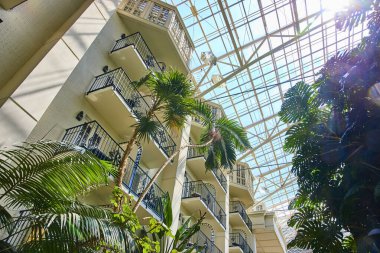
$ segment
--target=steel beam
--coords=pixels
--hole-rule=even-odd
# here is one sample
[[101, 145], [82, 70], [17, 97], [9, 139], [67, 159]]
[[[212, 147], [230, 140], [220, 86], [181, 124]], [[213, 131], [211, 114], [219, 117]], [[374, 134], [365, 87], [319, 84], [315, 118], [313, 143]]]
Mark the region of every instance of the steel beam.
[[[240, 54], [238, 50], [238, 46], [237, 45], [230, 26], [227, 16], [225, 12], [225, 9], [223, 5], [221, 0], [218, 0], [218, 4], [221, 11], [222, 15], [223, 18], [228, 31], [230, 37], [234, 48], [234, 50], [240, 64], [240, 66], [243, 66], [243, 62]], [[229, 6], [225, 7], [228, 8], [228, 7]]]
[[223, 83], [225, 83], [230, 79], [234, 77], [254, 64], [267, 57], [290, 45], [295, 42], [300, 38], [313, 31], [322, 27], [326, 24], [332, 20], [328, 20], [314, 27], [309, 29], [305, 32], [300, 34], [296, 37], [274, 48], [268, 52], [260, 56], [254, 60], [245, 64], [235, 71], [234, 71], [226, 77], [224, 78], [220, 81], [207, 89], [198, 95], [196, 96], [198, 97], [202, 97], [204, 96], [219, 86]]
[[279, 188], [278, 188], [264, 197], [253, 205], [253, 208], [260, 204], [264, 201], [278, 192], [288, 186], [297, 181], [297, 178], [293, 178], [289, 181], [284, 182]]
[[[245, 44], [238, 48], [238, 51], [242, 51], [247, 48], [256, 44], [256, 43], [264, 41], [269, 37], [293, 27], [295, 24], [296, 23], [292, 23], [279, 29], [268, 34], [268, 36], [265, 35], [257, 39], [251, 41], [246, 44]], [[232, 50], [228, 52], [218, 57], [217, 56], [217, 61], [222, 60], [227, 57], [235, 53], [235, 50]], [[299, 22], [303, 22], [306, 21], [306, 20], [314, 17], [320, 15], [320, 12], [317, 12], [300, 20]], [[203, 64], [191, 70], [192, 73], [204, 68], [205, 66], [206, 68], [207, 64]]]
[[261, 143], [257, 146], [253, 148], [246, 151], [242, 156], [237, 159], [237, 161], [240, 161], [246, 157], [250, 154], [254, 152], [258, 149], [262, 147], [264, 145], [268, 143], [274, 139], [275, 138], [286, 132], [292, 125], [290, 125], [277, 133], [271, 136], [263, 142]]

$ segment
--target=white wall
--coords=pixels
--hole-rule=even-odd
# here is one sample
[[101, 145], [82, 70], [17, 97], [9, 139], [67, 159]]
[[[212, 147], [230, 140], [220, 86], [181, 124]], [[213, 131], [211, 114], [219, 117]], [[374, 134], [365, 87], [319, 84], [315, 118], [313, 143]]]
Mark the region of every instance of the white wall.
[[[52, 8], [64, 8], [56, 3], [73, 5], [76, 1], [64, 0], [51, 0], [47, 1], [29, 0], [12, 10], [8, 11], [0, 9], [0, 13], [4, 22], [0, 24], [0, 31], [2, 35], [0, 39], [2, 47], [0, 50], [2, 57], [0, 60], [0, 78], [2, 75], [4, 80], [0, 82], [0, 99], [3, 98], [4, 105], [0, 109], [0, 133], [2, 137], [0, 141], [0, 147], [9, 146], [24, 141], [31, 132], [33, 128], [40, 119], [47, 108], [73, 70], [112, 14], [115, 10], [120, 0], [97, 0], [93, 2], [67, 31], [64, 35], [51, 42], [56, 43], [53, 47], [31, 72], [12, 95], [10, 99], [7, 99], [8, 93], [1, 87], [5, 86], [5, 77], [4, 73], [10, 73], [15, 70], [8, 69], [8, 66], [15, 68], [26, 61], [27, 57], [17, 57], [13, 54], [8, 57], [3, 57], [5, 51], [10, 50], [9, 52], [20, 51], [21, 45], [16, 46], [12, 45], [20, 41], [27, 45], [31, 41], [20, 34], [28, 34], [37, 31], [26, 24], [32, 19], [32, 24], [39, 28], [39, 32], [43, 34], [43, 24], [45, 23], [40, 20], [38, 24], [30, 15], [36, 15], [39, 6], [47, 3]], [[10, 34], [17, 26], [18, 36], [14, 35], [9, 37], [5, 44], [3, 34]], [[56, 18], [56, 13], [48, 9], [48, 13], [51, 18]], [[31, 14], [22, 20], [23, 24], [18, 19], [25, 13]], [[26, 45], [24, 51], [31, 51], [36, 50]], [[46, 26], [52, 25], [50, 19], [45, 19]], [[85, 1], [78, 0], [77, 2], [81, 3]]]

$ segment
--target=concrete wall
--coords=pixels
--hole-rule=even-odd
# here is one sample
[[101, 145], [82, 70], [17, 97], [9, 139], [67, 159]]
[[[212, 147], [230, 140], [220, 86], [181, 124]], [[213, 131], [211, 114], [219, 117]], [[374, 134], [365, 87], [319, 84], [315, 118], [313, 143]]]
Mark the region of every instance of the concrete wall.
[[15, 8], [7, 11], [0, 9], [0, 15], [4, 22], [0, 24], [0, 78], [0, 105], [4, 104], [0, 109], [0, 132], [2, 137], [0, 141], [0, 147], [9, 146], [24, 141], [39, 120], [70, 74], [96, 37], [116, 8], [120, 0], [99, 0], [93, 1], [75, 0], [53, 0], [49, 1], [37, 0], [28, 0]]

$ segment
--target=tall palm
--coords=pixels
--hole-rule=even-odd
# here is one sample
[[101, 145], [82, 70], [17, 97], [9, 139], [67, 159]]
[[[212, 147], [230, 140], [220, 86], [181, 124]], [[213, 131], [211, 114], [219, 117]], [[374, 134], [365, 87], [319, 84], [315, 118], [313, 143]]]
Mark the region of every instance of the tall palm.
[[192, 114], [197, 116], [201, 121], [204, 127], [204, 129], [201, 135], [201, 144], [189, 144], [182, 146], [171, 155], [167, 160], [157, 171], [139, 197], [132, 211], [136, 211], [142, 201], [150, 189], [161, 173], [166, 167], [180, 152], [182, 150], [186, 148], [198, 148], [206, 154], [206, 160], [205, 164], [206, 170], [209, 170], [220, 167], [231, 169], [236, 161], [236, 150], [241, 152], [251, 147], [245, 131], [238, 123], [227, 118], [222, 117], [216, 120], [210, 108], [207, 104], [197, 101], [191, 106]]
[[138, 116], [138, 123], [133, 126], [133, 131], [127, 145], [120, 164], [117, 179], [117, 185], [121, 187], [123, 178], [128, 164], [128, 158], [136, 141], [149, 140], [150, 135], [155, 135], [161, 130], [162, 130], [160, 125], [155, 119], [155, 114], [159, 114], [162, 115], [164, 125], [170, 129], [176, 128], [179, 129], [184, 126], [187, 116], [191, 114], [191, 106], [194, 100], [192, 98], [194, 93], [192, 84], [183, 73], [175, 70], [170, 70], [163, 72], [156, 72], [152, 73], [135, 83], [136, 88], [146, 88], [152, 101], [151, 105], [144, 114]]
[[[25, 237], [29, 239], [20, 243], [15, 249], [22, 252], [82, 252], [94, 249], [100, 245], [113, 248], [124, 249], [129, 245], [129, 231], [113, 224], [113, 213], [109, 210], [100, 207], [90, 206], [77, 201], [77, 197], [100, 186], [108, 184], [108, 176], [112, 171], [112, 167], [105, 163], [100, 161], [92, 154], [78, 147], [56, 142], [39, 142], [20, 146], [8, 150], [0, 151], [0, 231], [9, 235], [0, 242], [2, 249], [6, 250], [5, 245], [16, 237]], [[21, 210], [26, 210], [23, 215], [14, 220], [8, 210]]]

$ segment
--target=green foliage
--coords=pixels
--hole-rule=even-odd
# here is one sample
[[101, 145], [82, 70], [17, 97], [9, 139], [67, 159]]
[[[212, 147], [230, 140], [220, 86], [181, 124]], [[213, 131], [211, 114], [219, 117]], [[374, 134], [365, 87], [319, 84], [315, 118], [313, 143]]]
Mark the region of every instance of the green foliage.
[[299, 187], [299, 194], [290, 207], [296, 209], [296, 213], [289, 221], [289, 225], [294, 226], [298, 232], [297, 237], [288, 245], [314, 249], [313, 252], [353, 252], [357, 247], [358, 252], [368, 252], [372, 246], [366, 244], [369, 231], [380, 226], [380, 201], [378, 197], [380, 178], [380, 93], [373, 91], [379, 89], [380, 72], [379, 49], [380, 39], [380, 15], [377, 1], [358, 1], [363, 8], [346, 16], [342, 27], [350, 28], [367, 15], [368, 8], [374, 8], [369, 15], [370, 35], [355, 49], [340, 53], [328, 60], [320, 72], [320, 76], [314, 85], [310, 86], [304, 83], [298, 83], [286, 93], [280, 116], [284, 122], [293, 124], [286, 134], [284, 150], [294, 153], [292, 172], [297, 176]]
[[0, 184], [3, 191], [0, 196], [0, 198], [5, 204], [6, 208], [26, 208], [43, 209], [53, 206], [57, 209], [66, 207], [65, 202], [75, 200], [77, 196], [97, 187], [108, 183], [108, 175], [113, 170], [112, 166], [100, 161], [91, 153], [77, 147], [55, 142], [38, 142], [18, 146], [14, 149], [0, 151]]
[[186, 121], [186, 117], [191, 114], [193, 105], [195, 101], [193, 99], [194, 92], [192, 83], [187, 78], [184, 74], [176, 70], [171, 69], [167, 71], [152, 73], [146, 81], [144, 85], [149, 88], [153, 101], [153, 107], [154, 112], [160, 112], [163, 116], [164, 124], [169, 128], [175, 128], [179, 129], [183, 127]]
[[245, 130], [236, 122], [224, 117], [215, 120], [212, 118], [206, 118], [206, 116], [210, 116], [207, 109], [204, 114], [198, 114], [203, 115], [201, 118], [201, 122], [206, 126], [201, 135], [201, 143], [204, 144], [210, 142], [210, 144], [200, 148], [200, 150], [206, 154], [206, 160], [205, 165], [208, 170], [219, 167], [230, 168], [233, 166], [236, 161], [236, 151], [243, 151], [251, 147]]

